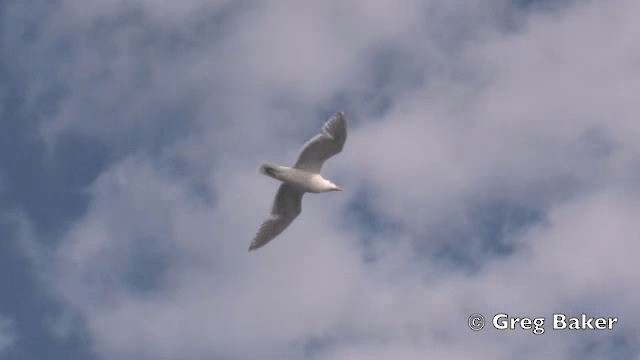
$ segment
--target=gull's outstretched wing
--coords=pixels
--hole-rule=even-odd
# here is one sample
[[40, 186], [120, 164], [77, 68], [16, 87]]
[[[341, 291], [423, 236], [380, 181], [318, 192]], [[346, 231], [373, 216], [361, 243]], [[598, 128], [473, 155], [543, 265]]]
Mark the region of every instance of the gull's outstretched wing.
[[332, 156], [342, 151], [347, 135], [345, 118], [343, 112], [338, 112], [323, 125], [322, 132], [305, 143], [300, 153], [296, 162], [293, 167], [297, 169], [303, 170], [314, 173], [319, 173], [324, 162]]
[[301, 200], [304, 192], [288, 184], [281, 184], [275, 198], [271, 213], [272, 216], [261, 225], [256, 235], [249, 248], [249, 251], [254, 250], [264, 245], [282, 232], [301, 212]]

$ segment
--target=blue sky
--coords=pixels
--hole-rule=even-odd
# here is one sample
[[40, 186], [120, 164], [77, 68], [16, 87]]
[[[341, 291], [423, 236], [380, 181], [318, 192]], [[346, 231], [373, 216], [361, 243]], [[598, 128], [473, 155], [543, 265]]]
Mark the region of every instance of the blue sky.
[[[406, 1], [401, 8], [393, 1], [264, 2], [223, 0], [99, 0], [19, 1], [0, 2], [0, 282], [0, 359], [372, 359], [496, 359], [529, 358], [640, 359], [639, 274], [634, 266], [640, 237], [640, 141], [638, 91], [637, 3], [633, 1]], [[326, 164], [325, 176], [346, 189], [344, 193], [305, 197], [301, 216], [282, 235], [255, 253], [245, 251], [268, 211], [278, 183], [254, 173], [263, 159], [289, 165], [304, 141], [315, 134], [329, 116], [340, 109], [348, 115], [349, 135], [344, 151]], [[618, 317], [621, 323], [612, 331], [570, 333], [548, 331], [540, 337], [524, 331], [501, 332], [488, 328], [476, 334], [466, 327], [467, 317], [472, 313], [549, 317], [554, 312]]]

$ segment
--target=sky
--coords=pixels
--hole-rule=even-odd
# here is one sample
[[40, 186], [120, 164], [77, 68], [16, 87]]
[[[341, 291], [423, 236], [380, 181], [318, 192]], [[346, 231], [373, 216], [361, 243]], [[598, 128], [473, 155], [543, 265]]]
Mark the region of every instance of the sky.
[[[0, 359], [209, 359], [401, 359], [640, 359], [640, 273], [636, 268], [640, 245], [640, 93], [639, 2], [632, 0], [591, 1], [457, 0], [438, 1], [342, 0], [313, 1], [189, 0], [3, 0], [0, 9]], [[325, 164], [323, 175], [347, 191], [305, 195], [301, 214], [284, 233], [256, 252], [246, 251], [261, 222], [267, 217], [278, 183], [255, 172], [261, 160], [291, 165], [300, 147], [336, 111], [345, 111], [349, 135], [343, 151]], [[552, 314], [619, 318], [611, 330], [552, 330]], [[542, 336], [525, 329], [496, 330], [492, 316], [503, 313], [513, 317], [546, 318]], [[470, 314], [484, 314], [487, 325], [478, 332], [468, 328]]]

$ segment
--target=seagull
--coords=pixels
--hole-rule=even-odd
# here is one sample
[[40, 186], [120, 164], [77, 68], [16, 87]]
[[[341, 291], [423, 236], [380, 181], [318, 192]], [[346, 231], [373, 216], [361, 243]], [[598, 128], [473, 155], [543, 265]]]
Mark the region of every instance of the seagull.
[[323, 178], [320, 174], [320, 170], [327, 159], [341, 152], [347, 137], [345, 116], [343, 112], [338, 112], [324, 124], [320, 133], [306, 142], [303, 146], [293, 167], [280, 166], [266, 161], [261, 163], [258, 168], [259, 173], [276, 179], [282, 182], [277, 192], [272, 208], [270, 218], [263, 222], [249, 247], [249, 251], [260, 248], [285, 230], [300, 213], [302, 196], [307, 192], [318, 193], [343, 190], [334, 183]]

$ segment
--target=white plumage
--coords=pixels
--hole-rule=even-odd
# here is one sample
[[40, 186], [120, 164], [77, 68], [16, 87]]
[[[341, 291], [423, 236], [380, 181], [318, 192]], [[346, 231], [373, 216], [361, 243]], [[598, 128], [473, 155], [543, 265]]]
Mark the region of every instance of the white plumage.
[[346, 129], [346, 121], [342, 112], [338, 112], [325, 123], [320, 133], [305, 143], [293, 167], [286, 167], [267, 162], [263, 162], [258, 169], [260, 173], [274, 178], [283, 182], [277, 192], [271, 211], [271, 217], [261, 225], [249, 248], [249, 251], [259, 248], [277, 236], [300, 214], [302, 197], [305, 192], [317, 193], [343, 190], [332, 182], [325, 179], [320, 175], [320, 171], [325, 161], [332, 156], [342, 151], [347, 136]]

